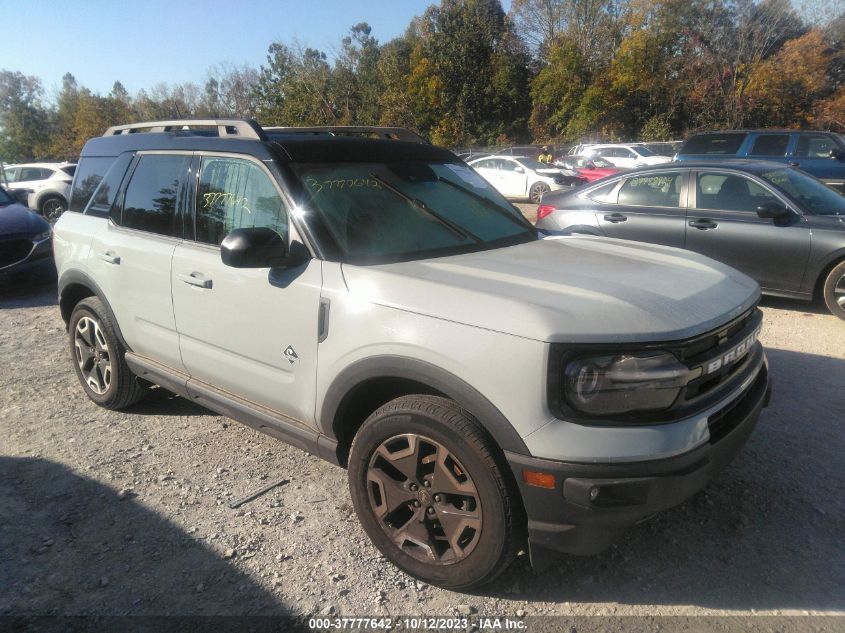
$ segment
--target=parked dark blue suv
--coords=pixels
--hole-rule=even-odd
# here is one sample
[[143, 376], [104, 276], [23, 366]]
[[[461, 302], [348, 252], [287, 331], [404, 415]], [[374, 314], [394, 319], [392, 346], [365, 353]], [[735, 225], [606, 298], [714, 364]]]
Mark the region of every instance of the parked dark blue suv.
[[780, 162], [799, 168], [828, 184], [845, 192], [845, 136], [831, 132], [796, 130], [739, 130], [701, 133], [691, 136], [686, 140], [675, 158], [680, 161], [746, 158]]

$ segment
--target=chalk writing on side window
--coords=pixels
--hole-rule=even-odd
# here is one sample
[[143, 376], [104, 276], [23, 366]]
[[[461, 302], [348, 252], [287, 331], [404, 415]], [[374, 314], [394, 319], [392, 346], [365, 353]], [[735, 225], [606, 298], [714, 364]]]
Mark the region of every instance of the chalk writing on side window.
[[202, 207], [207, 208], [220, 204], [226, 205], [241, 209], [251, 214], [249, 206], [249, 200], [245, 197], [236, 197], [233, 193], [221, 192], [210, 192], [203, 194], [204, 203]]

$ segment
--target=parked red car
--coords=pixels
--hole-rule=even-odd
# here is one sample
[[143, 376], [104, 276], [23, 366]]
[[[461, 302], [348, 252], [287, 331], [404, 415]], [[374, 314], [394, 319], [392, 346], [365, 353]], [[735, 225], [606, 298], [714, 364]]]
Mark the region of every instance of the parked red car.
[[566, 156], [561, 161], [566, 168], [576, 171], [580, 175], [586, 178], [590, 182], [618, 173], [622, 170], [601, 157], [583, 156]]

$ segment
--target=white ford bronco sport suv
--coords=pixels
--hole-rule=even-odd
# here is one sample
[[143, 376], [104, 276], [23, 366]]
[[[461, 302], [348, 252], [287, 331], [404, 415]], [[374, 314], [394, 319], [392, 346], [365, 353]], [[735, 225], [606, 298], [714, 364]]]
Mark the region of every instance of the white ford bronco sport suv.
[[590, 555], [608, 546], [625, 528], [698, 492], [732, 458], [751, 432], [769, 395], [767, 364], [758, 336], [761, 320], [758, 285], [747, 276], [703, 256], [672, 248], [593, 237], [545, 238], [485, 181], [449, 151], [432, 146], [407, 130], [382, 128], [262, 128], [250, 120], [162, 121], [114, 128], [86, 144], [74, 179], [70, 207], [54, 227], [60, 306], [69, 334], [69, 350], [84, 391], [96, 403], [112, 410], [132, 406], [154, 384], [347, 468], [352, 499], [363, 528], [386, 557], [414, 577], [451, 589], [467, 589], [492, 580], [525, 548], [536, 567], [553, 551]]

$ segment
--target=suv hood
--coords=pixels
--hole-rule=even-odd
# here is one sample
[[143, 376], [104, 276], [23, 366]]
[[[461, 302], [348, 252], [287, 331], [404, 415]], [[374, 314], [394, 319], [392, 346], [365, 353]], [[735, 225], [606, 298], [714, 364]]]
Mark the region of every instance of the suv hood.
[[342, 265], [348, 291], [376, 304], [531, 339], [553, 342], [651, 342], [683, 339], [707, 332], [742, 314], [757, 302], [761, 294], [756, 282], [744, 274], [704, 256], [674, 248], [620, 240], [582, 236], [547, 238], [516, 246], [455, 256], [375, 266]]

